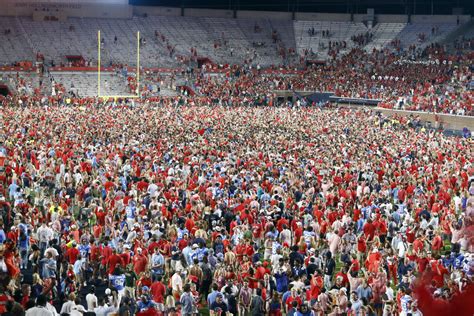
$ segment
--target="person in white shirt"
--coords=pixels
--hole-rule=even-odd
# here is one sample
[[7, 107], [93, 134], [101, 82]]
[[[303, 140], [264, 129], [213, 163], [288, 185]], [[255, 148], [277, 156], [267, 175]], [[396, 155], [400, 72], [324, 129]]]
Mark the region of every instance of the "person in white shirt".
[[289, 245], [291, 244], [292, 234], [290, 230], [288, 228], [286, 224], [284, 226], [283, 224], [283, 229], [279, 237], [280, 237], [280, 241], [282, 245], [285, 243], [286, 243]]
[[400, 241], [399, 241], [397, 246], [398, 256], [400, 258], [404, 258], [407, 250], [406, 240], [405, 242], [406, 237], [405, 239], [404, 235]]
[[76, 298], [74, 293], [70, 293], [68, 297], [68, 301], [64, 303], [61, 309], [60, 314], [66, 313], [69, 314], [72, 310], [73, 307], [76, 306], [75, 299]]
[[87, 312], [83, 305], [79, 305], [81, 304], [74, 306], [71, 311], [69, 315], [72, 316], [82, 316], [83, 314], [83, 313]]
[[149, 196], [154, 196], [157, 191], [158, 191], [159, 187], [154, 183], [150, 183], [147, 189], [147, 192], [151, 195]]
[[50, 240], [52, 240], [53, 236], [53, 230], [49, 227], [47, 226], [45, 222], [43, 222], [41, 226], [38, 228], [37, 232], [37, 236], [39, 243], [39, 247], [42, 254], [43, 254], [46, 249], [49, 245]]
[[39, 295], [36, 300], [36, 306], [31, 308], [26, 311], [25, 315], [28, 316], [55, 316], [47, 307], [47, 300], [45, 296], [43, 295]]
[[400, 316], [407, 316], [411, 309], [411, 305], [413, 301], [412, 297], [410, 295], [411, 292], [410, 289], [406, 289], [402, 288], [401, 290], [403, 294], [400, 300], [401, 304], [401, 311]]
[[[117, 309], [115, 305], [112, 305], [110, 306], [106, 304], [104, 298], [102, 297], [101, 296], [98, 300], [98, 307], [94, 308], [94, 312], [96, 315], [97, 316], [108, 316], [108, 315], [117, 311]], [[111, 291], [108, 288], [106, 291], [107, 296], [107, 290]]]
[[388, 281], [386, 288], [386, 290], [383, 296], [382, 297], [384, 303], [383, 312], [383, 316], [386, 316], [391, 315], [393, 309], [395, 305], [393, 304], [395, 303], [394, 300], [395, 296], [394, 291], [391, 287], [389, 282]]
[[48, 252], [51, 253], [53, 259], [56, 259], [59, 255], [58, 251], [54, 248], [52, 247], [50, 247], [46, 249], [44, 255], [45, 255], [45, 257]]
[[96, 307], [98, 307], [98, 300], [96, 295], [95, 294], [95, 288], [96, 287], [92, 286], [89, 292], [86, 296], [87, 310], [89, 312], [93, 312]]
[[183, 281], [180, 274], [181, 270], [182, 269], [177, 269], [175, 273], [173, 275], [171, 279], [171, 284], [173, 292], [174, 293], [181, 293], [182, 291], [183, 285]]

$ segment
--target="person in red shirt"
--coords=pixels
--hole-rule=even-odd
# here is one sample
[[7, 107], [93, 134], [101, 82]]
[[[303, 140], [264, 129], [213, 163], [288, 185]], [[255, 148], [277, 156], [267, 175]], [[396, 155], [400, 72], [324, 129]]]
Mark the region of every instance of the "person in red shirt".
[[266, 271], [264, 267], [263, 267], [261, 262], [260, 261], [256, 263], [256, 268], [254, 276], [258, 281], [263, 280], [266, 273]]
[[75, 247], [77, 246], [76, 242], [73, 242], [71, 248], [69, 248], [66, 252], [66, 258], [70, 264], [74, 265], [74, 264], [77, 260], [79, 254], [79, 250]]
[[108, 263], [107, 261], [108, 267], [108, 272], [109, 274], [113, 274], [113, 272], [117, 266], [121, 266], [123, 265], [121, 256], [117, 254], [117, 250], [115, 249], [114, 248], [113, 253], [108, 259]]
[[312, 276], [310, 282], [310, 298], [316, 300], [321, 292], [321, 290], [323, 287], [323, 279], [317, 270], [316, 270], [314, 274]]
[[150, 288], [150, 292], [152, 296], [154, 302], [158, 304], [158, 308], [161, 312], [162, 311], [164, 310], [163, 305], [164, 301], [164, 297], [166, 290], [166, 288], [162, 282], [162, 278], [159, 274], [157, 277], [155, 282], [153, 282]]
[[418, 235], [416, 239], [414, 240], [413, 245], [413, 250], [415, 254], [417, 254], [421, 253], [424, 247], [424, 237], [422, 235]]
[[443, 287], [444, 281], [444, 276], [450, 272], [443, 266], [441, 258], [439, 260], [431, 262], [431, 269], [433, 273], [432, 277], [433, 281], [436, 285], [439, 288]]
[[341, 283], [343, 287], [346, 287], [348, 285], [349, 281], [349, 280], [347, 276], [347, 268], [343, 267], [342, 267], [339, 272], [335, 275], [335, 279], [339, 278], [338, 277], [342, 280]]
[[287, 310], [290, 310], [294, 301], [297, 302], [297, 307], [301, 306], [302, 302], [302, 301], [300, 297], [296, 288], [292, 288], [291, 291], [291, 295], [287, 298], [286, 302], [284, 302], [287, 306]]
[[137, 253], [134, 255], [133, 260], [134, 272], [138, 275], [139, 275], [144, 272], [148, 263], [148, 258], [142, 252], [142, 248], [137, 248]]
[[24, 307], [26, 307], [27, 304], [30, 299], [31, 291], [31, 286], [28, 284], [23, 284], [21, 289], [23, 297], [21, 301], [21, 305]]
[[369, 255], [366, 262], [367, 269], [371, 272], [377, 273], [376, 272], [378, 271], [381, 258], [381, 255], [377, 248], [374, 248]]
[[420, 256], [416, 260], [417, 267], [418, 271], [420, 274], [424, 272], [430, 261], [430, 257], [429, 259], [430, 253], [428, 253], [422, 252]]
[[124, 247], [123, 253], [120, 254], [120, 255], [122, 259], [122, 267], [125, 267], [129, 265], [131, 261], [131, 256], [130, 245], [126, 244]]
[[192, 214], [188, 214], [188, 218], [186, 220], [185, 225], [186, 229], [190, 232], [192, 232], [193, 228], [194, 228], [195, 224], [194, 220], [192, 218]]
[[0, 315], [2, 315], [7, 312], [6, 306], [8, 301], [14, 301], [12, 297], [10, 296], [5, 292], [0, 294]]
[[20, 269], [17, 263], [18, 262], [17, 257], [17, 252], [16, 252], [14, 243], [10, 240], [6, 240], [4, 245], [3, 252], [4, 253], [0, 252], [0, 256], [1, 255], [3, 254], [4, 260], [8, 273], [9, 274], [11, 278], [16, 278], [20, 273]]
[[284, 225], [289, 226], [289, 222], [288, 221], [285, 217], [281, 217], [277, 222], [277, 228], [280, 233], [283, 229], [283, 227]]
[[361, 262], [365, 261], [366, 252], [367, 248], [366, 237], [363, 235], [362, 235], [358, 238], [357, 242], [358, 258], [359, 262]]
[[374, 237], [375, 233], [375, 227], [371, 219], [368, 219], [366, 223], [363, 227], [363, 230], [364, 234], [370, 242]]
[[431, 245], [431, 249], [433, 253], [434, 256], [438, 255], [440, 252], [443, 245], [442, 237], [440, 236], [439, 231], [436, 231], [435, 235], [432, 240]]

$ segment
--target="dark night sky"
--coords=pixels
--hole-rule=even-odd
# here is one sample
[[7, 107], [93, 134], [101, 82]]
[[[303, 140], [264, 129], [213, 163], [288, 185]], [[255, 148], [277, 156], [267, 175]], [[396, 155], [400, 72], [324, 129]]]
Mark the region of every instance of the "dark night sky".
[[474, 15], [474, 0], [259, 0], [261, 1], [253, 0], [129, 0], [129, 3], [135, 5], [155, 5], [166, 6], [223, 9], [258, 10], [281, 11], [317, 12], [366, 13], [366, 8], [374, 8], [376, 13], [395, 14], [405, 14], [407, 9], [410, 14], [415, 9], [415, 14], [430, 14], [433, 7], [433, 14], [452, 14], [452, 7], [463, 7], [466, 13]]

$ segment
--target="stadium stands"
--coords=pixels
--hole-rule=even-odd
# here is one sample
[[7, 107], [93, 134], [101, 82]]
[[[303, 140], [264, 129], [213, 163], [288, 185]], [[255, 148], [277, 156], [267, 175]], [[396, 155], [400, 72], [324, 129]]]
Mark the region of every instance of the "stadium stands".
[[445, 38], [449, 34], [455, 30], [457, 26], [456, 23], [414, 23], [408, 24], [399, 32], [399, 34], [395, 37], [401, 41], [401, 47], [406, 48], [411, 45], [415, 45], [421, 49], [425, 47], [434, 42], [438, 42]]
[[97, 30], [101, 31], [103, 41], [101, 58], [103, 65], [118, 64], [136, 65], [136, 32], [140, 30], [142, 41], [140, 52], [142, 66], [158, 66], [175, 67], [190, 59], [206, 58], [217, 64], [240, 64], [246, 61], [255, 66], [262, 66], [294, 64], [299, 58], [291, 53], [294, 49], [300, 57], [306, 51], [313, 52], [318, 59], [324, 60], [330, 57], [330, 44], [345, 42], [345, 47], [338, 46], [338, 54], [348, 52], [355, 44], [351, 38], [368, 32], [372, 34], [372, 39], [363, 45], [367, 50], [387, 48], [394, 39], [398, 39], [402, 48], [415, 44], [422, 49], [432, 43], [441, 40], [457, 28], [456, 23], [380, 23], [369, 29], [364, 23], [316, 21], [281, 21], [266, 19], [232, 19], [220, 18], [150, 16], [125, 19], [70, 18], [66, 21], [42, 22], [33, 21], [30, 17], [13, 18], [9, 17], [0, 17], [0, 29], [11, 29], [11, 34], [0, 34], [3, 44], [1, 48], [0, 63], [9, 64], [22, 60], [30, 60], [40, 51], [45, 57], [47, 62], [66, 63], [65, 56], [70, 55], [82, 56], [86, 62], [96, 66], [97, 60]]

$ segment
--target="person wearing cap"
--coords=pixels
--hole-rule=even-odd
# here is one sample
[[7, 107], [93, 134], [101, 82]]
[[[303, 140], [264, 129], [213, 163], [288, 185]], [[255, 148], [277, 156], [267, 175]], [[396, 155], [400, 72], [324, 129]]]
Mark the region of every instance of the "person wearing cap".
[[324, 284], [326, 289], [330, 289], [332, 286], [332, 280], [335, 270], [335, 261], [332, 257], [332, 256], [331, 252], [327, 252], [325, 257], [324, 268]]
[[85, 306], [79, 305], [75, 305], [77, 306], [74, 306], [69, 314], [71, 316], [81, 316], [88, 312], [84, 307]]
[[137, 252], [133, 257], [133, 262], [134, 270], [137, 275], [139, 275], [144, 272], [148, 264], [148, 258], [143, 252], [142, 248], [138, 247], [140, 248], [137, 248]]
[[216, 296], [216, 300], [212, 303], [209, 309], [210, 313], [211, 316], [229, 315], [228, 314], [228, 307], [226, 303], [224, 302], [224, 298], [222, 293], [218, 293]]
[[[137, 303], [137, 307], [139, 312], [143, 312], [147, 310], [155, 309], [156, 305], [150, 297], [148, 293], [145, 293], [140, 296], [140, 300]], [[147, 290], [143, 292], [145, 292], [149, 289], [145, 289]]]

